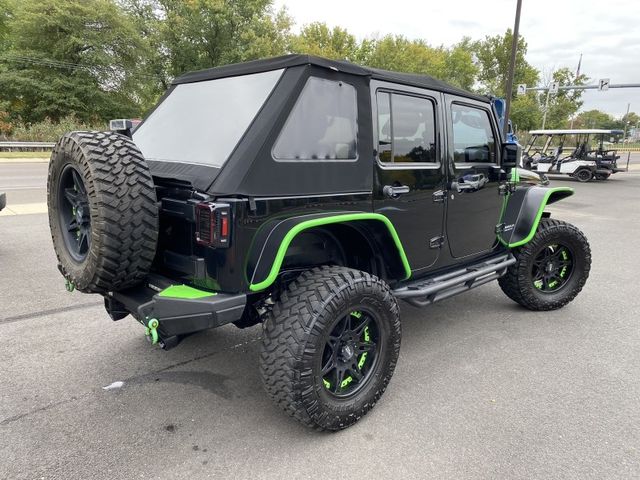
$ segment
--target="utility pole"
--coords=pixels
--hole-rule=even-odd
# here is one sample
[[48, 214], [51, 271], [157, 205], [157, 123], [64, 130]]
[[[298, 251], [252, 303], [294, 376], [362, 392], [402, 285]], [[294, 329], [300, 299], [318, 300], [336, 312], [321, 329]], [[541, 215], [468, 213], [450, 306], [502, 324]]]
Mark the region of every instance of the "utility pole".
[[511, 55], [509, 69], [507, 78], [505, 95], [506, 101], [504, 119], [504, 125], [503, 127], [505, 135], [508, 131], [508, 124], [510, 112], [513, 89], [513, 84], [518, 43], [519, 27], [521, 10], [522, 0], [517, 0], [517, 4], [515, 21], [513, 33]]
[[624, 144], [624, 142], [626, 138], [627, 131], [627, 127], [629, 123], [628, 118], [629, 113], [630, 109], [630, 103], [628, 103], [627, 110], [625, 116], [623, 117], [624, 121], [624, 132], [622, 140]]
[[[545, 104], [543, 116], [542, 125], [542, 129], [545, 129], [547, 114], [549, 107], [549, 102], [551, 89], [549, 86], [547, 89]], [[552, 79], [553, 77], [553, 71], [552, 73]]]

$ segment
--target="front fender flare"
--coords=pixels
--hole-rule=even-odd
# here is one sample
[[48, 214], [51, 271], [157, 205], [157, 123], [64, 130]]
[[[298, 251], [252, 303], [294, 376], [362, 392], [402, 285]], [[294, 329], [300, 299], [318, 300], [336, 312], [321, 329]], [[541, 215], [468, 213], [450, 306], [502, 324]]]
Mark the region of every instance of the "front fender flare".
[[289, 246], [297, 234], [305, 230], [316, 227], [338, 223], [348, 223], [368, 221], [375, 221], [384, 224], [398, 251], [398, 255], [408, 279], [411, 275], [411, 269], [399, 237], [392, 223], [386, 216], [377, 213], [357, 212], [333, 212], [298, 216], [284, 219], [258, 233], [252, 248], [253, 252], [249, 252], [249, 256], [254, 256], [255, 263], [249, 284], [250, 291], [255, 292], [263, 290], [271, 286], [278, 276]]
[[500, 222], [502, 231], [498, 235], [500, 242], [510, 248], [518, 247], [531, 241], [536, 232], [546, 206], [570, 196], [574, 194], [574, 190], [569, 187], [553, 187], [533, 186], [531, 187], [519, 187], [506, 199]]

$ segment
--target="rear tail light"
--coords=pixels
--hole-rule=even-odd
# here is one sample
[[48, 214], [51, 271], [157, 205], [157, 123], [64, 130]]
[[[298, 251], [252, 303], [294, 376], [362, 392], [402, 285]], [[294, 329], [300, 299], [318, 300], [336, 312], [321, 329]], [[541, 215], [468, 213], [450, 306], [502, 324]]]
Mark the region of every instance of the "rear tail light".
[[222, 248], [228, 247], [230, 242], [231, 226], [231, 210], [229, 204], [202, 203], [196, 204], [196, 242], [201, 245]]

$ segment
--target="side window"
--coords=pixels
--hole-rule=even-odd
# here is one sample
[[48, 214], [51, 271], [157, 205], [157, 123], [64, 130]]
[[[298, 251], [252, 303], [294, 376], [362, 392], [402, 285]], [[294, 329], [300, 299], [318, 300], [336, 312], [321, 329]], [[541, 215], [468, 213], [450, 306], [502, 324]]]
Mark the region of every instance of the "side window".
[[378, 150], [380, 161], [398, 163], [436, 163], [435, 109], [433, 101], [424, 98], [378, 91], [377, 95], [378, 117]]
[[354, 87], [343, 82], [327, 80], [311, 76], [306, 83], [289, 116], [273, 148], [274, 159], [291, 161], [302, 160], [357, 160], [357, 112], [356, 91]]
[[496, 163], [496, 143], [494, 137], [488, 112], [484, 110], [465, 105], [453, 104], [451, 108], [453, 129], [454, 161], [461, 163]]

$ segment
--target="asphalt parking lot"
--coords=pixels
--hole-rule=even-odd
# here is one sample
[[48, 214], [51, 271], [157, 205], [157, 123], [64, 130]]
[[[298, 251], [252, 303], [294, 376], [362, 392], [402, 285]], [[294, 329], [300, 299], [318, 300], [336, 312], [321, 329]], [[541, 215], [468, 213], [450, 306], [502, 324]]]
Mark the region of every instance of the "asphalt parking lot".
[[575, 186], [576, 195], [550, 208], [554, 216], [577, 224], [589, 238], [594, 256], [591, 276], [581, 295], [563, 310], [547, 313], [529, 312], [510, 301], [494, 283], [424, 309], [402, 305], [403, 345], [395, 376], [378, 406], [353, 428], [332, 435], [307, 430], [275, 408], [263, 393], [257, 369], [260, 327], [242, 330], [229, 326], [189, 337], [177, 348], [165, 353], [146, 342], [142, 327], [130, 318], [112, 323], [102, 307], [100, 297], [66, 292], [57, 268], [42, 202], [45, 198], [46, 163], [0, 164], [0, 191], [7, 190], [9, 205], [23, 206], [0, 215], [0, 479], [267, 478], [503, 478], [623, 479], [640, 478], [640, 308], [638, 304], [640, 255], [640, 154], [634, 155], [631, 172], [616, 174], [607, 182], [580, 184], [571, 180], [553, 180], [553, 184]]

